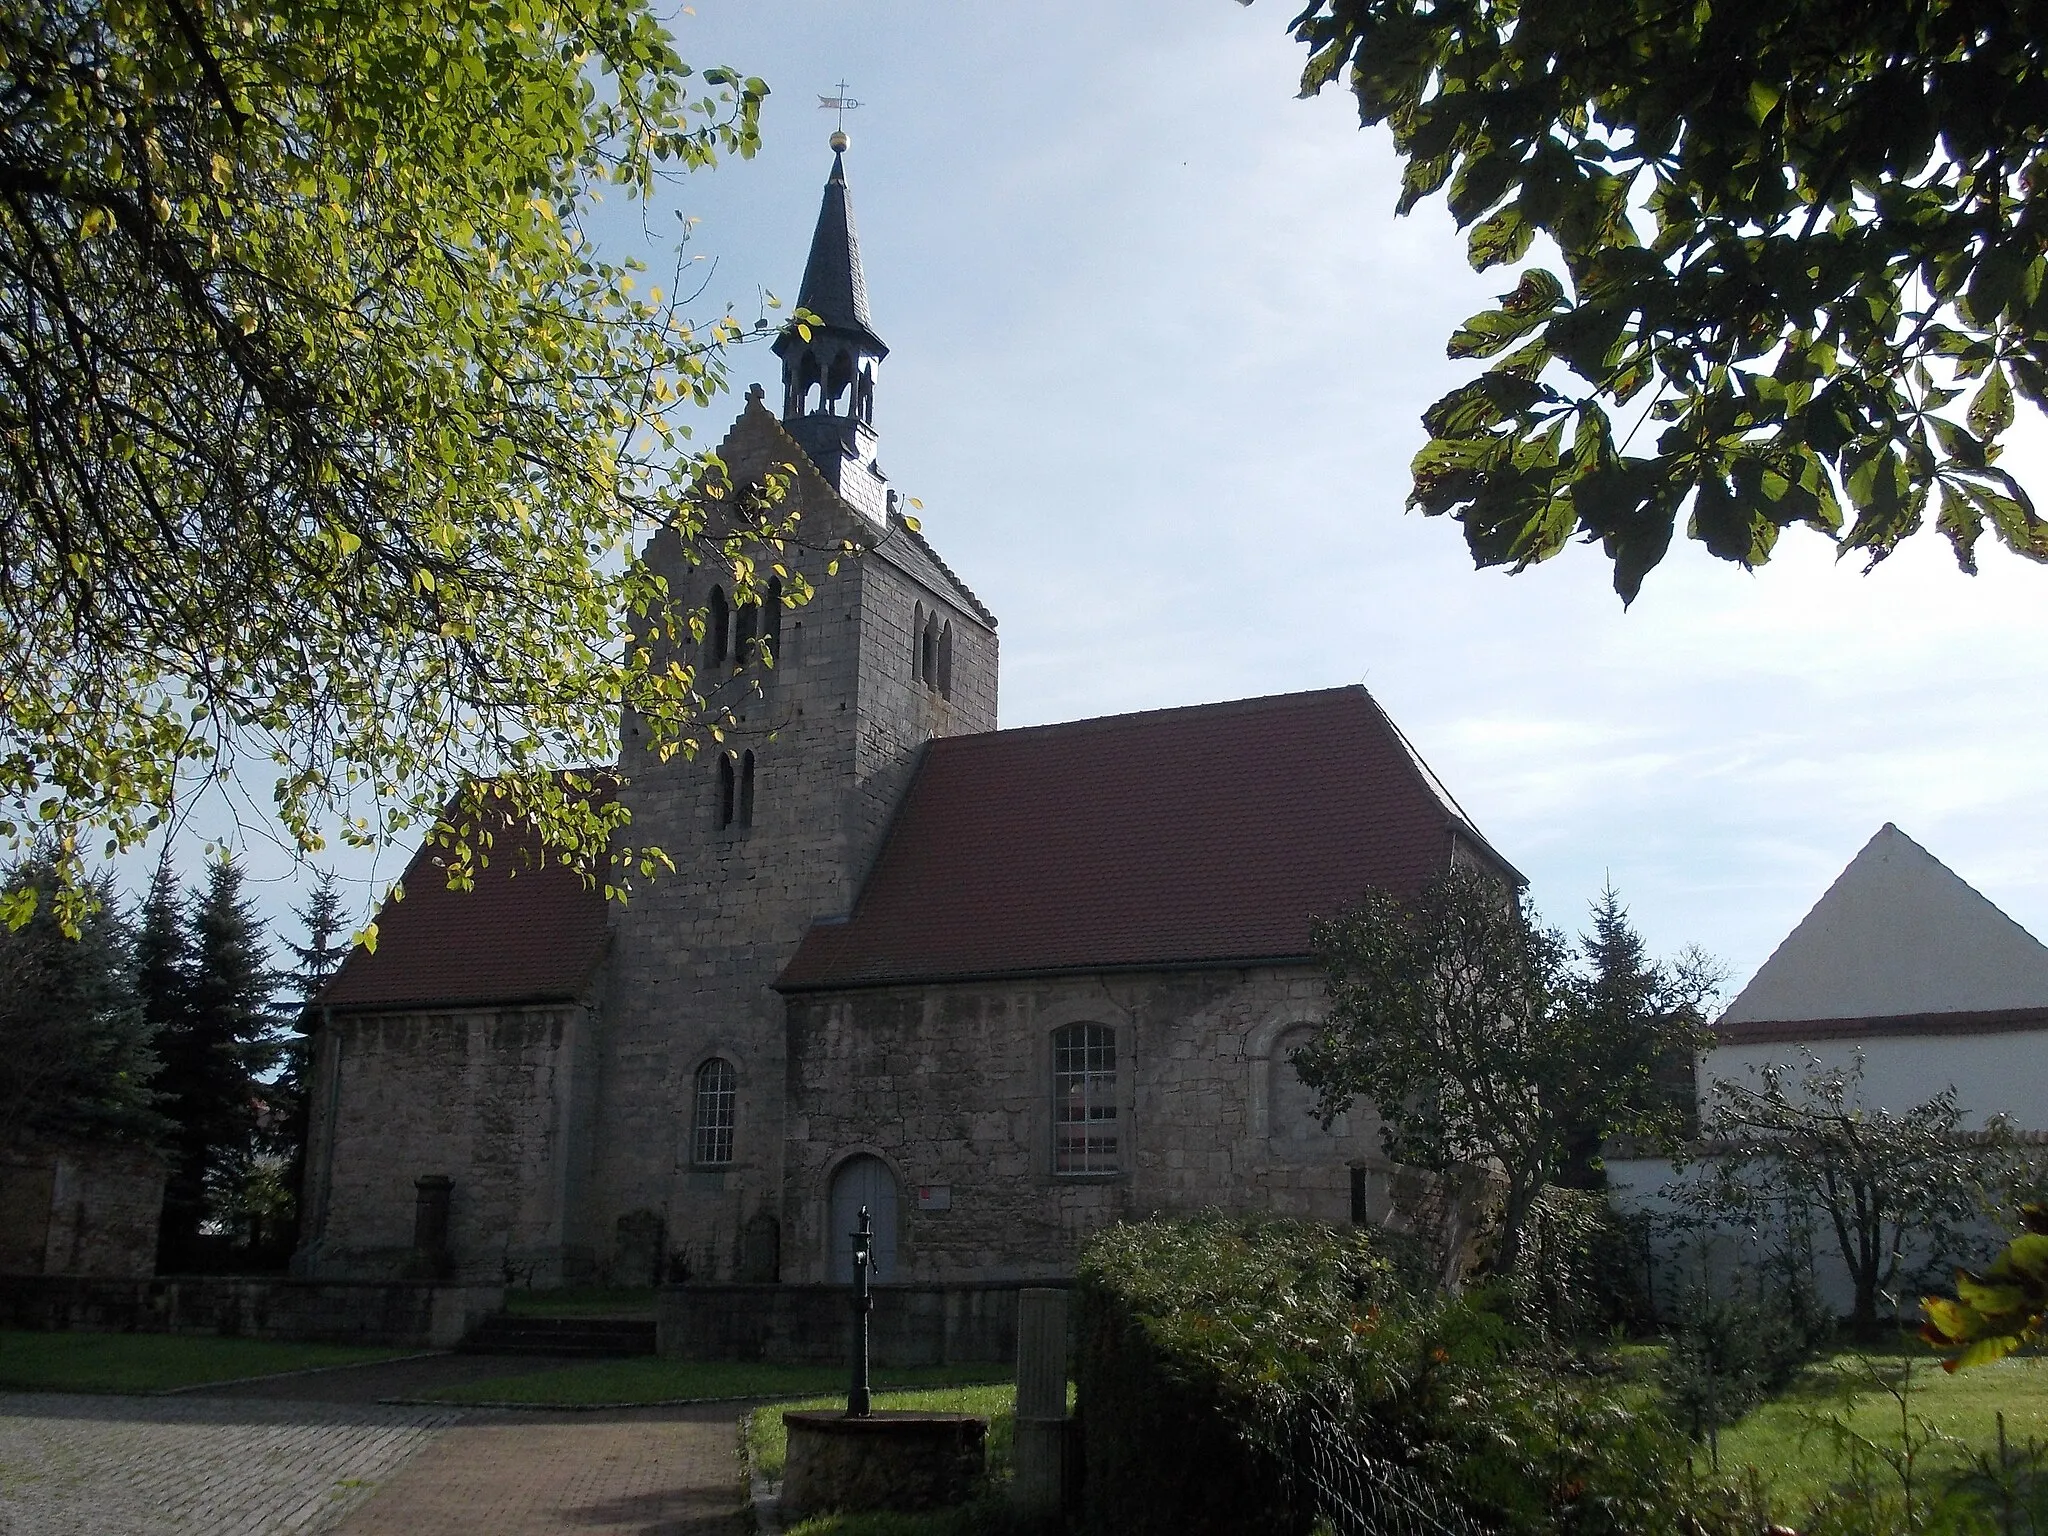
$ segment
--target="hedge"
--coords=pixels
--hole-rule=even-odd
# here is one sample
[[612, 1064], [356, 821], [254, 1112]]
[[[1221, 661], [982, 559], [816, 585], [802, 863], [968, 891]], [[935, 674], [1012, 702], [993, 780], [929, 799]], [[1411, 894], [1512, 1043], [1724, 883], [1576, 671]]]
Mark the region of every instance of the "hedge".
[[1612, 1536], [1661, 1529], [1726, 1530], [1719, 1496], [1693, 1497], [1685, 1472], [1685, 1442], [1659, 1411], [1547, 1336], [1510, 1320], [1514, 1309], [1488, 1293], [1452, 1298], [1412, 1280], [1383, 1236], [1363, 1230], [1216, 1215], [1121, 1225], [1096, 1236], [1079, 1263], [1078, 1407], [1086, 1461], [1085, 1525], [1104, 1536], [1201, 1536], [1220, 1532], [1305, 1536], [1312, 1520], [1283, 1497], [1282, 1466], [1308, 1411], [1328, 1413], [1361, 1450], [1449, 1490], [1478, 1522], [1507, 1536]]

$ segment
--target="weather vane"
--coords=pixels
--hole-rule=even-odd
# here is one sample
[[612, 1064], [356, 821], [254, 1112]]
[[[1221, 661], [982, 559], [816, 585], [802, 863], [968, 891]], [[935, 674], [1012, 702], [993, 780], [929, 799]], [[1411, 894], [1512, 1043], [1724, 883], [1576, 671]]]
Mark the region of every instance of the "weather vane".
[[846, 147], [847, 139], [844, 129], [844, 115], [847, 111], [860, 109], [863, 103], [847, 95], [847, 82], [843, 80], [836, 83], [837, 95], [819, 97], [820, 110], [834, 110], [837, 114], [837, 123], [832, 139], [832, 147], [836, 150], [842, 150]]

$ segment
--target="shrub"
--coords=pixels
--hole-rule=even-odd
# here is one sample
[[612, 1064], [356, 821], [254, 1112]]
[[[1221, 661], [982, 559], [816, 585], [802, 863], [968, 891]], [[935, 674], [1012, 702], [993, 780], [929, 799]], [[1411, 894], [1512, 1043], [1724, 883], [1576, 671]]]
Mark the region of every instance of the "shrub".
[[1455, 1297], [1407, 1288], [1372, 1236], [1360, 1231], [1215, 1216], [1114, 1227], [1089, 1244], [1080, 1263], [1081, 1352], [1077, 1371], [1091, 1529], [1123, 1533], [1306, 1532], [1311, 1512], [1287, 1506], [1281, 1472], [1309, 1412], [1335, 1417], [1362, 1451], [1427, 1476], [1487, 1526], [1509, 1534], [1732, 1530], [1718, 1496], [1689, 1496], [1683, 1438], [1656, 1407], [1515, 1320], [1515, 1308], [1497, 1293]]
[[1530, 1216], [1518, 1269], [1509, 1284], [1518, 1315], [1557, 1336], [1568, 1337], [1617, 1329], [1633, 1334], [1649, 1331], [1654, 1322], [1648, 1278], [1652, 1261], [1645, 1218], [1618, 1213], [1603, 1193], [1553, 1187], [1539, 1195]]

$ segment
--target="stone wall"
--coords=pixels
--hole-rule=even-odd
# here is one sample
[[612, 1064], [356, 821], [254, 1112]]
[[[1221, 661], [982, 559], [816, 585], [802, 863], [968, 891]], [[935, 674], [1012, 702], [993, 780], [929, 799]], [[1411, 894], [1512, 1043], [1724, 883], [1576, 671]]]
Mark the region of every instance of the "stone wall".
[[[822, 1282], [830, 1262], [830, 1199], [834, 1175], [855, 1156], [876, 1157], [893, 1173], [897, 1189], [897, 1278], [923, 1282], [1070, 1276], [1080, 1244], [1102, 1225], [1130, 1216], [1211, 1208], [1269, 1211], [1340, 1223], [1353, 1217], [1353, 1168], [1384, 1170], [1374, 1115], [1356, 1107], [1325, 1132], [1309, 1114], [1313, 1099], [1285, 1059], [1323, 1017], [1323, 989], [1316, 972], [1304, 967], [1173, 972], [857, 991], [790, 998], [790, 1149], [783, 1278]], [[1086, 1021], [1116, 1031], [1119, 1148], [1115, 1169], [1099, 1173], [1055, 1172], [1052, 1036], [1061, 1027]]]
[[[849, 1289], [838, 1285], [691, 1285], [665, 1288], [657, 1298], [658, 1350], [664, 1358], [832, 1365], [850, 1362], [853, 1328]], [[1009, 1363], [1016, 1359], [1017, 1285], [881, 1285], [873, 1287], [874, 1308], [870, 1321], [870, 1362], [878, 1366], [902, 1367], [972, 1362]]]
[[0, 1274], [118, 1276], [143, 1277], [154, 1273], [165, 1172], [161, 1159], [147, 1149], [116, 1143], [63, 1142], [0, 1146]]
[[[826, 571], [837, 539], [874, 540], [877, 529], [849, 513], [807, 464], [794, 479], [787, 509], [801, 514], [805, 548], [791, 548], [789, 562], [815, 584], [813, 601], [782, 613], [775, 666], [749, 666], [722, 681], [716, 696], [733, 708], [735, 726], [713, 750], [658, 763], [627, 727], [622, 763], [633, 838], [667, 851], [676, 870], [639, 885], [616, 913], [596, 1088], [593, 1175], [578, 1230], [605, 1274], [638, 1266], [646, 1232], [661, 1230], [668, 1275], [699, 1280], [772, 1279], [780, 1272], [786, 1074], [784, 1012], [771, 984], [813, 921], [848, 911], [925, 739], [937, 734], [995, 726], [994, 631], [954, 606], [953, 700], [937, 698], [914, 677], [908, 631], [916, 607], [946, 600], [911, 574], [918, 561], [888, 545]], [[692, 1138], [698, 1074], [714, 1058], [731, 1064], [738, 1083], [731, 1159], [707, 1165]], [[800, 452], [764, 408], [752, 403], [719, 451], [736, 481], [744, 483]], [[649, 559], [685, 603], [703, 604], [715, 584], [730, 592], [730, 574], [716, 563], [695, 567], [673, 537], [649, 546]], [[756, 775], [752, 825], [720, 826], [719, 752], [752, 753]]]
[[504, 1287], [407, 1283], [311, 1282], [271, 1278], [191, 1277], [132, 1280], [72, 1276], [0, 1277], [0, 1329], [178, 1334], [442, 1349], [458, 1343], [482, 1318], [503, 1309]]
[[[577, 1113], [586, 1094], [594, 1010], [586, 1005], [544, 1006], [333, 1016], [315, 1034], [316, 1088], [309, 1127], [306, 1214], [294, 1274], [323, 1279], [457, 1278], [479, 1282], [557, 1284], [589, 1277], [592, 1256], [571, 1241], [565, 1218], [583, 1178], [587, 1113]], [[450, 1178], [446, 1262], [414, 1248], [419, 1179]]]

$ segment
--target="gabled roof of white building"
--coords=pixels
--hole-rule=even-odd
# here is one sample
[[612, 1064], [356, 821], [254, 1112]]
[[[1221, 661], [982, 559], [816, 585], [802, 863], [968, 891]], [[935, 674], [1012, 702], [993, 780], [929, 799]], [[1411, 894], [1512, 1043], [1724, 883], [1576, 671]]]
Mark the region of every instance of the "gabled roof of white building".
[[1723, 1042], [1927, 1032], [1966, 1032], [2048, 1026], [2048, 948], [1894, 825], [1887, 823], [1868, 842], [1731, 1004], [1716, 1027]]

